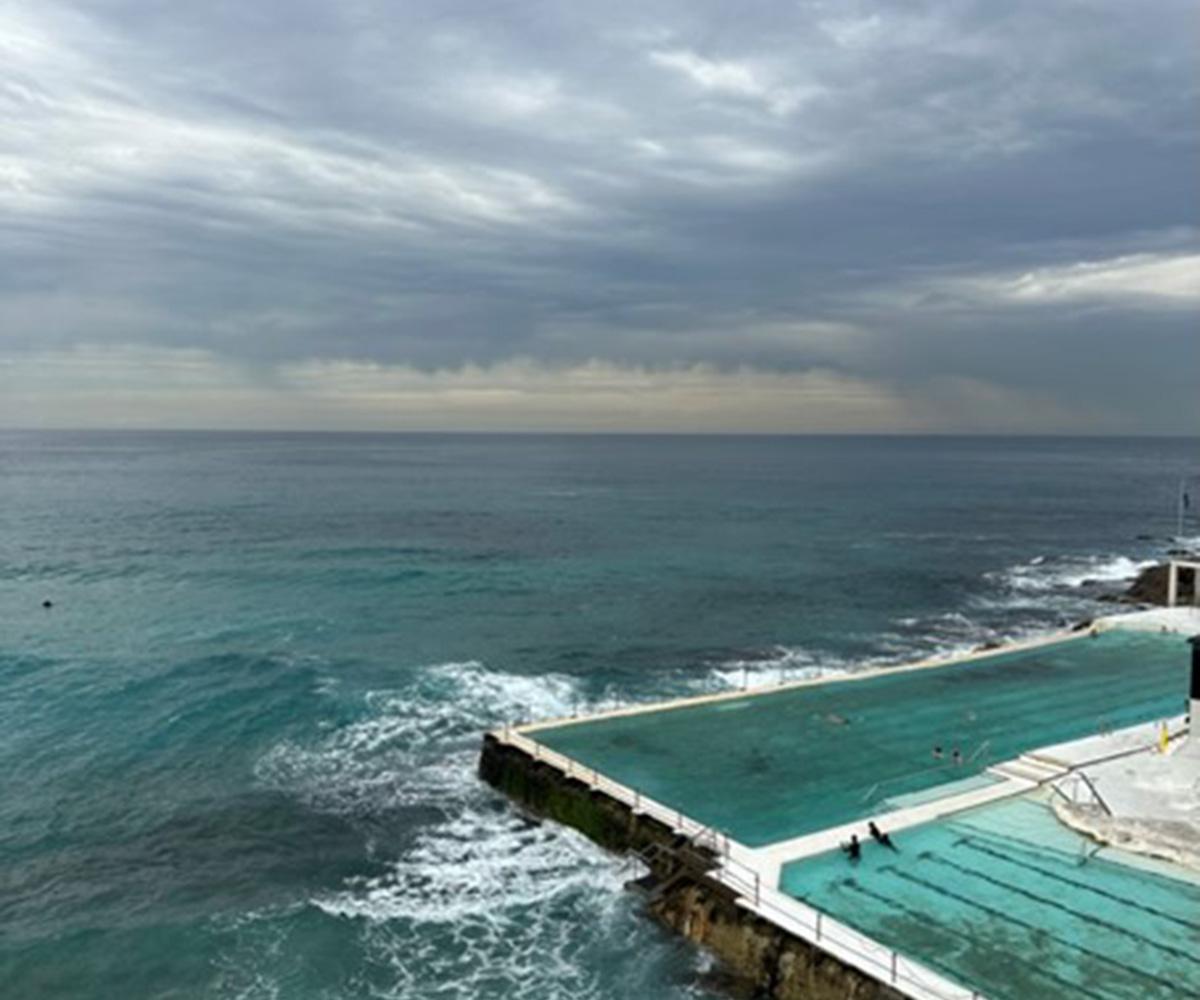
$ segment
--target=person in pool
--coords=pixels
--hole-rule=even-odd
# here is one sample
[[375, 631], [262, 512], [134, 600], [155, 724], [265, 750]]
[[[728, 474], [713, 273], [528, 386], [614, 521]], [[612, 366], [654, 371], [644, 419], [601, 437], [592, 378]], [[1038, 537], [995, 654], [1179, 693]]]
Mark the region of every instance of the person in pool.
[[889, 834], [885, 833], [876, 825], [874, 821], [870, 821], [868, 825], [869, 832], [872, 838], [878, 843], [894, 851], [898, 851]]
[[858, 838], [856, 834], [852, 834], [848, 843], [841, 845], [851, 862], [858, 862], [861, 856], [861, 847]]

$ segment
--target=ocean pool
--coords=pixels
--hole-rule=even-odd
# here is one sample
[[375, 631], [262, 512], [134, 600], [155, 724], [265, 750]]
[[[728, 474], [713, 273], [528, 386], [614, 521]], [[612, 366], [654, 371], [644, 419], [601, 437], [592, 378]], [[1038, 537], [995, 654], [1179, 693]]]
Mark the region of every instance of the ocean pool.
[[[935, 787], [981, 775], [987, 766], [1033, 749], [1178, 713], [1185, 700], [1190, 651], [1181, 636], [1114, 629], [1109, 632], [927, 669], [879, 672], [863, 678], [787, 688], [763, 694], [538, 729], [532, 735], [541, 743], [750, 846], [764, 845], [888, 811]], [[952, 749], [961, 749], [963, 763], [952, 762]], [[941, 761], [932, 757], [935, 744], [945, 751]]]

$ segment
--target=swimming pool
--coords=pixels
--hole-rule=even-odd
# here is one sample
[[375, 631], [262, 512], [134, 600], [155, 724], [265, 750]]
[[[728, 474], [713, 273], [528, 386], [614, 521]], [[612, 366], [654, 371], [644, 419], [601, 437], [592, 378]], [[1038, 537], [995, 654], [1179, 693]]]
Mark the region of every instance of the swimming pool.
[[[876, 673], [861, 679], [785, 689], [764, 694], [539, 729], [532, 734], [541, 743], [750, 846], [761, 846], [886, 811], [929, 788], [980, 774], [987, 765], [1041, 747], [1178, 713], [1186, 696], [1189, 648], [1178, 635], [1115, 630], [1100, 634], [928, 669]], [[953, 748], [961, 748], [964, 760], [959, 766], [948, 758]], [[930, 750], [939, 743], [947, 757], [934, 761]]]
[[1037, 1000], [1067, 995], [1106, 1000], [1134, 997], [1151, 1000], [1200, 995], [1200, 877], [1186, 877], [1177, 869], [1097, 846], [1059, 823], [1039, 793], [968, 810], [951, 818], [897, 833], [895, 851], [870, 843], [854, 865], [838, 851], [785, 865], [779, 888], [881, 942], [996, 1000]]

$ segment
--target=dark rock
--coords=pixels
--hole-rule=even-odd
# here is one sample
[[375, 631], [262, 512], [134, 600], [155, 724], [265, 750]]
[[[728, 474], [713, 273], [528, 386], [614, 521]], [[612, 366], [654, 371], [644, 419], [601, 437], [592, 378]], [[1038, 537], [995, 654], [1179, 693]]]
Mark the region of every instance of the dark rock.
[[[1141, 572], [1120, 598], [1126, 602], [1161, 605], [1166, 605], [1169, 579], [1169, 565], [1164, 563], [1147, 568]], [[1181, 603], [1190, 603], [1193, 598], [1195, 583], [1194, 574], [1183, 570], [1179, 575], [1177, 600]]]
[[1142, 570], [1126, 590], [1123, 596], [1135, 602], [1142, 603], [1166, 605], [1168, 578], [1168, 567], [1164, 563]]

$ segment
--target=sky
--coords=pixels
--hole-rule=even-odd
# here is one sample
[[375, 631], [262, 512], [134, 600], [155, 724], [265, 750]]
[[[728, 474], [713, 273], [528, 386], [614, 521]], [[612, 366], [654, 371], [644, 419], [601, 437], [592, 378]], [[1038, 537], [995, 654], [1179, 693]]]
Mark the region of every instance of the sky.
[[0, 426], [420, 430], [1200, 434], [1200, 7], [1192, 0], [904, 0], [900, 2], [424, 0], [0, 0]]

